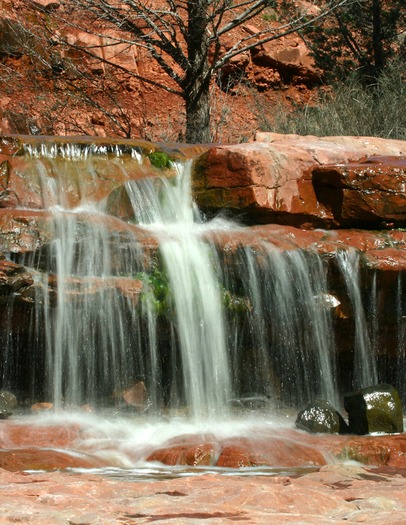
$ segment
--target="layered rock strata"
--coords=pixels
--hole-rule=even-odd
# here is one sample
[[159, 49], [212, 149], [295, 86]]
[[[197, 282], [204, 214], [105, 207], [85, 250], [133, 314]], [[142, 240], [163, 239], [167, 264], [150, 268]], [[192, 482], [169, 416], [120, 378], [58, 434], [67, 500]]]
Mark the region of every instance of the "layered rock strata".
[[306, 137], [258, 132], [255, 143], [213, 147], [197, 160], [194, 182], [195, 198], [201, 209], [213, 214], [226, 210], [245, 224], [262, 223], [276, 223], [290, 225], [301, 228], [351, 228], [378, 229], [404, 226], [406, 218], [406, 159], [406, 147], [404, 141], [399, 141], [365, 137]]

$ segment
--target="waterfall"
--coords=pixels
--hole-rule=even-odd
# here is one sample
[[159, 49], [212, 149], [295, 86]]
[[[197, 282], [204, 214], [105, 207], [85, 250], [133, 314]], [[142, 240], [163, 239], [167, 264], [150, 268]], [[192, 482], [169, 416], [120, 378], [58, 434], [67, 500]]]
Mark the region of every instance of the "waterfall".
[[322, 260], [315, 252], [306, 252], [299, 250], [290, 250], [281, 252], [269, 243], [262, 243], [259, 254], [248, 247], [244, 249], [240, 260], [236, 267], [241, 273], [238, 279], [242, 284], [245, 296], [249, 297], [250, 305], [246, 334], [242, 333], [239, 337], [252, 351], [252, 384], [247, 388], [251, 390], [262, 386], [262, 393], [271, 397], [282, 396], [285, 403], [299, 405], [305, 399], [323, 398], [338, 403], [338, 393], [336, 375], [335, 350], [330, 309], [326, 301], [328, 295], [327, 272]]
[[179, 341], [179, 349], [183, 380], [182, 385], [175, 386], [182, 391], [191, 414], [198, 415], [218, 415], [224, 411], [231, 391], [224, 323], [224, 315], [219, 286], [219, 278], [216, 273], [214, 264], [215, 248], [200, 238], [205, 229], [193, 207], [190, 189], [190, 174], [191, 162], [177, 166], [178, 174], [174, 180], [160, 178], [127, 183], [126, 187], [134, 213], [134, 219], [137, 224], [153, 232], [159, 241], [159, 247], [165, 273], [168, 279], [169, 301], [168, 307], [173, 311], [173, 319]]
[[[50, 218], [50, 240], [37, 250], [10, 255], [10, 259], [23, 264], [32, 276], [35, 289], [34, 305], [15, 306], [11, 297], [0, 337], [5, 350], [2, 366], [3, 386], [14, 385], [32, 399], [51, 400], [58, 407], [86, 404], [125, 410], [124, 394], [134, 388], [141, 392], [142, 402], [133, 409], [156, 414], [166, 410], [199, 418], [207, 416], [221, 418], [240, 407], [261, 407], [270, 410], [286, 406], [300, 406], [315, 398], [325, 398], [338, 406], [340, 396], [338, 350], [335, 335], [336, 279], [331, 270], [334, 265], [352, 309], [353, 339], [347, 345], [354, 349], [353, 387], [364, 386], [377, 381], [375, 356], [371, 349], [379, 346], [378, 286], [376, 274], [367, 299], [361, 292], [360, 259], [357, 250], [338, 251], [333, 257], [325, 257], [312, 250], [303, 250], [293, 246], [283, 249], [270, 241], [256, 240], [252, 229], [220, 218], [205, 221], [194, 204], [191, 193], [191, 162], [174, 163], [169, 171], [152, 171], [139, 149], [60, 145], [44, 147], [40, 143], [27, 147], [40, 182], [42, 204]], [[404, 365], [404, 300], [400, 279], [396, 299], [396, 315], [399, 329], [397, 356], [399, 365]], [[99, 197], [99, 185], [107, 183], [99, 174], [113, 169], [121, 182]], [[17, 330], [8, 329], [18, 315], [25, 315], [26, 324]], [[222, 234], [234, 239], [230, 246], [221, 243]]]
[[406, 298], [403, 289], [403, 284], [402, 279], [404, 279], [404, 275], [399, 274], [397, 281], [396, 298], [396, 317], [397, 331], [396, 338], [397, 342], [396, 355], [396, 384], [403, 397], [403, 402], [406, 402], [405, 396], [406, 388], [406, 378], [404, 372], [406, 364]]
[[[367, 320], [361, 294], [361, 287], [359, 271], [360, 266], [359, 261], [359, 254], [355, 249], [338, 251], [337, 257], [339, 266], [342, 272], [352, 306], [354, 319], [355, 331], [354, 354], [353, 384], [355, 388], [362, 388], [376, 383], [377, 379], [376, 358], [372, 351], [373, 347], [370, 336], [370, 326]], [[375, 316], [371, 318], [374, 320]]]

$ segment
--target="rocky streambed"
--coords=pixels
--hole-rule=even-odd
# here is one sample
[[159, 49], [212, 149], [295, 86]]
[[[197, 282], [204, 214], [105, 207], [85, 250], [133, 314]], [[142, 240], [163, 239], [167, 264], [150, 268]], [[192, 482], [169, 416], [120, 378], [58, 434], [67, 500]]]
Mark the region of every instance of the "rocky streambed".
[[[1, 421], [0, 484], [0, 523], [71, 524], [171, 523], [182, 524], [210, 523], [299, 524], [390, 523], [404, 523], [406, 515], [406, 441], [405, 435], [367, 436], [310, 435], [287, 426], [272, 430], [251, 426], [251, 433], [238, 437], [216, 437], [212, 427], [207, 433], [181, 435], [169, 439], [156, 451], [152, 439], [142, 447], [137, 447], [134, 441], [125, 441], [123, 428], [117, 421], [114, 429], [92, 427], [88, 424], [17, 420]], [[128, 463], [130, 457], [133, 463], [131, 468]], [[161, 461], [173, 466], [164, 466]]]
[[139, 416], [130, 418], [102, 418], [93, 414], [67, 414], [14, 416], [0, 422], [0, 523], [70, 524], [173, 523], [180, 524], [244, 522], [258, 524], [277, 524], [403, 523], [406, 515], [406, 434], [363, 436], [310, 434], [294, 428], [291, 417], [276, 418], [268, 413], [255, 416], [248, 414], [232, 422], [189, 424], [179, 418], [150, 422]]

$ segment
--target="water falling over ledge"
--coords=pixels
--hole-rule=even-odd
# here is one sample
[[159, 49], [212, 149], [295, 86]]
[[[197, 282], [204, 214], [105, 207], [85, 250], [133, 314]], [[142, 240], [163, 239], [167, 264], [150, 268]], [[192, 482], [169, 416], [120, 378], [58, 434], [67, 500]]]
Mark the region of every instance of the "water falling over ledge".
[[[337, 405], [344, 390], [377, 380], [399, 379], [389, 365], [377, 372], [376, 339], [382, 336], [380, 314], [371, 317], [368, 290], [370, 276], [358, 274], [362, 260], [351, 251], [340, 249], [334, 256], [320, 254], [315, 248], [304, 250], [277, 237], [263, 239], [253, 230], [220, 218], [205, 222], [191, 199], [190, 178], [191, 163], [178, 162], [169, 172], [152, 170], [142, 149], [67, 148], [54, 150], [40, 146], [27, 149], [33, 161], [26, 169], [37, 170], [47, 237], [37, 249], [7, 252], [7, 261], [23, 265], [27, 276], [26, 296], [11, 293], [3, 307], [6, 313], [0, 332], [3, 349], [2, 386], [31, 401], [49, 401], [59, 408], [90, 405], [96, 408], [147, 413], [155, 416], [175, 412], [197, 419], [209, 416], [218, 419], [246, 410], [271, 412], [283, 407], [297, 407], [313, 398], [326, 398]], [[404, 357], [404, 297], [400, 273], [394, 294], [393, 327], [401, 334], [395, 360], [400, 363]], [[99, 196], [99, 183], [109, 168], [99, 166], [102, 157], [120, 177], [120, 182]], [[75, 185], [79, 187], [76, 198], [67, 198]], [[123, 396], [133, 393], [129, 406]], [[68, 170], [74, 171], [73, 183]]]

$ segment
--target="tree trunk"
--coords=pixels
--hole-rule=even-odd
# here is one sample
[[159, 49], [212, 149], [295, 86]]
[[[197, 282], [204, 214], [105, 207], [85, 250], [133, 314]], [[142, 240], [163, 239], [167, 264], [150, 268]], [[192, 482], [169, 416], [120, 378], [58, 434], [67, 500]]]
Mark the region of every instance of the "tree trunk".
[[186, 141], [190, 143], [206, 143], [210, 142], [210, 82], [211, 76], [208, 61], [209, 39], [208, 25], [209, 23], [208, 15], [210, 2], [207, 0], [190, 0], [187, 2], [188, 8], [188, 33], [187, 37], [188, 55], [188, 66], [185, 73], [185, 82], [183, 88], [186, 110]]
[[374, 63], [375, 77], [376, 79], [382, 71], [385, 65], [385, 61], [382, 38], [382, 21], [381, 4], [381, 0], [373, 0], [373, 42]]
[[191, 143], [207, 143], [211, 142], [210, 123], [210, 94], [209, 85], [205, 86], [196, 86], [197, 93], [185, 94], [186, 116], [186, 142]]

